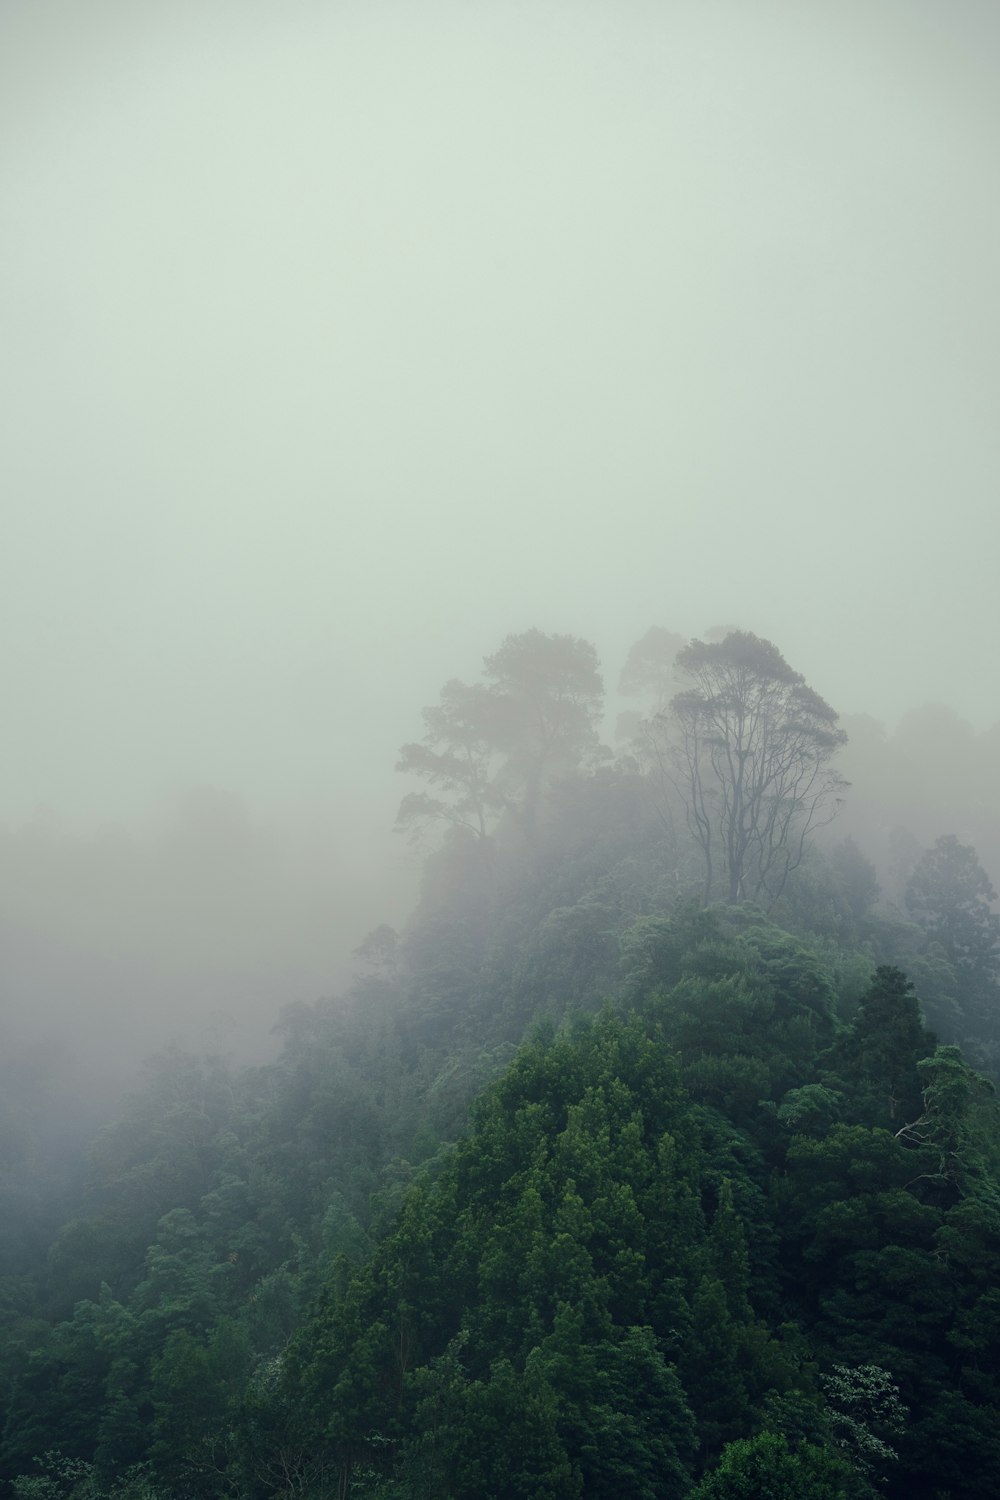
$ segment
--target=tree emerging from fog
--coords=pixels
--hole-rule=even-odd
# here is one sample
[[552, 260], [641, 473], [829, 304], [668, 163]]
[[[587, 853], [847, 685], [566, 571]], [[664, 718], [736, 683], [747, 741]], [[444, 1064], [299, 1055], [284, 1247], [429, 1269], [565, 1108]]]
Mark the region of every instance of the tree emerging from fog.
[[410, 827], [438, 819], [485, 839], [502, 814], [531, 837], [546, 787], [599, 753], [598, 727], [603, 703], [603, 688], [596, 651], [590, 643], [567, 635], [549, 635], [534, 629], [509, 636], [484, 662], [485, 683], [469, 685], [453, 679], [442, 690], [440, 702], [423, 710], [426, 732], [422, 740], [402, 746], [396, 770], [425, 779], [434, 791], [408, 794], [401, 803], [396, 826]]
[[995, 1046], [998, 1039], [997, 1014], [1000, 977], [1000, 918], [992, 908], [997, 894], [972, 845], [963, 845], [953, 834], [938, 838], [933, 848], [925, 852], [915, 866], [904, 892], [905, 906], [943, 956], [955, 975], [963, 1033], [990, 1040]]
[[847, 737], [837, 726], [838, 715], [788, 664], [773, 644], [746, 631], [733, 631], [720, 642], [694, 641], [676, 656], [675, 669], [686, 685], [657, 720], [666, 733], [666, 766], [669, 777], [683, 799], [688, 825], [704, 857], [704, 901], [720, 894], [730, 903], [751, 900], [773, 903], [802, 859], [810, 832], [833, 818], [847, 784], [830, 762]]

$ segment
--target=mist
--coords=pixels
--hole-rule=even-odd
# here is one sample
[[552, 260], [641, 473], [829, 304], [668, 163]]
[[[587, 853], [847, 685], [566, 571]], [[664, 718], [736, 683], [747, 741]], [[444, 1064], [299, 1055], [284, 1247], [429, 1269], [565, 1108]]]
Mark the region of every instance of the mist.
[[[506, 632], [534, 626], [595, 641], [611, 689], [629, 646], [654, 621], [687, 635], [731, 618], [773, 641], [837, 710], [886, 726], [855, 734], [853, 831], [888, 867], [890, 830], [900, 821], [920, 839], [988, 831], [982, 859], [1000, 876], [992, 773], [1000, 617], [995, 605], [1000, 349], [997, 53], [1000, 19], [992, 5], [848, 4], [808, 11], [785, 5], [294, 5], [37, 1], [0, 12], [0, 397], [5, 420], [0, 658], [6, 715], [0, 854], [6, 1032], [11, 1045], [53, 1038], [97, 1056], [133, 1056], [174, 1036], [254, 1056], [283, 1005], [335, 992], [350, 976], [352, 951], [376, 922], [402, 923], [416, 891], [417, 861], [390, 831], [402, 791], [395, 755], [447, 678], [473, 679]], [[928, 737], [907, 713], [939, 703], [969, 728]], [[979, 767], [972, 781], [955, 771], [959, 743]]]

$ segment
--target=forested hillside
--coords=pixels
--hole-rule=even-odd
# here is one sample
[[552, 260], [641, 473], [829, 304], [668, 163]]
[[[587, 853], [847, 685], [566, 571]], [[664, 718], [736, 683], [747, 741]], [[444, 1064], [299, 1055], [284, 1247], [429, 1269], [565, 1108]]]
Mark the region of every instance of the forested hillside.
[[1000, 918], [976, 849], [947, 825], [911, 854], [897, 892], [885, 894], [861, 838], [838, 836], [837, 813], [850, 799], [839, 716], [770, 643], [738, 630], [691, 643], [657, 628], [635, 646], [620, 681], [634, 705], [609, 732], [597, 652], [586, 642], [533, 630], [505, 639], [474, 683], [448, 682], [401, 755], [401, 831], [423, 840], [422, 898], [405, 931], [379, 926], [358, 946], [358, 977], [349, 994], [284, 1011], [277, 1058], [252, 1069], [176, 1050], [152, 1057], [125, 1108], [93, 1138], [57, 1136], [47, 1123], [59, 1080], [5, 1076], [2, 1148], [2, 1479], [16, 1500], [146, 1500], [563, 1497], [988, 1500], [1000, 1470], [1000, 1126], [993, 1084], [1000, 1055]]

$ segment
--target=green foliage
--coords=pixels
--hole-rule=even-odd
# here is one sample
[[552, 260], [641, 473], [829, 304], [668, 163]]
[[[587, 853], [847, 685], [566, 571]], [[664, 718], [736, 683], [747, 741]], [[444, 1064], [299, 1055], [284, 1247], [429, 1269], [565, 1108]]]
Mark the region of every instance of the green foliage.
[[[873, 911], [874, 875], [857, 848], [812, 853], [772, 909], [792, 932], [752, 905], [691, 902], [692, 850], [638, 756], [598, 767], [596, 657], [583, 642], [531, 632], [507, 639], [476, 689], [450, 683], [410, 759], [455, 827], [427, 863], [420, 905], [406, 932], [378, 928], [356, 954], [363, 972], [346, 996], [286, 1010], [276, 1062], [238, 1071], [173, 1050], [152, 1063], [141, 1089], [92, 1147], [90, 1182], [29, 1193], [33, 1131], [11, 1110], [0, 1146], [10, 1223], [0, 1288], [0, 1475], [23, 1500], [292, 1500], [439, 1497], [772, 1497], [914, 1500], [993, 1496], [1000, 1462], [1000, 1128], [992, 1089], [954, 1046], [939, 1047], [920, 1019], [927, 1007], [987, 1045], [995, 992], [988, 899], [971, 852], [947, 839], [913, 873], [910, 922]], [[635, 655], [628, 680], [655, 705], [673, 670], [674, 641], [661, 632]]]
[[237, 1412], [252, 1362], [246, 1334], [240, 1326], [226, 1319], [217, 1322], [206, 1342], [181, 1327], [173, 1330], [152, 1367], [153, 1440], [150, 1453], [157, 1470], [172, 1484], [196, 1495], [215, 1495], [223, 1486], [224, 1476], [234, 1451]]
[[783, 1436], [764, 1431], [755, 1438], [735, 1441], [726, 1447], [717, 1467], [690, 1492], [690, 1500], [848, 1500], [851, 1474], [830, 1450], [804, 1442], [793, 1448]]
[[887, 1439], [897, 1439], [904, 1431], [906, 1414], [896, 1386], [888, 1372], [872, 1364], [853, 1368], [835, 1364], [831, 1373], [823, 1378], [822, 1385], [830, 1409], [833, 1440], [855, 1468], [871, 1481], [884, 1483], [887, 1471], [898, 1459], [897, 1451]]
[[876, 970], [871, 987], [858, 1008], [848, 1046], [853, 1064], [871, 1095], [868, 1108], [880, 1122], [896, 1126], [913, 1115], [919, 1104], [920, 1086], [917, 1064], [930, 1050], [930, 1041], [923, 1027], [912, 983], [897, 968], [881, 967]]
[[963, 1033], [996, 1041], [1000, 1019], [1000, 917], [991, 909], [997, 895], [973, 848], [960, 843], [952, 834], [938, 839], [932, 850], [923, 855], [914, 869], [905, 891], [907, 909], [938, 948], [957, 978]]
[[12, 1481], [12, 1490], [15, 1500], [168, 1500], [165, 1494], [155, 1483], [148, 1465], [138, 1464], [125, 1468], [110, 1478], [103, 1477], [94, 1465], [80, 1459], [67, 1459], [55, 1452], [48, 1452], [37, 1461], [40, 1472], [18, 1476]]
[[916, 1066], [923, 1084], [923, 1111], [918, 1119], [905, 1125], [898, 1133], [902, 1140], [935, 1157], [935, 1168], [925, 1174], [959, 1193], [965, 1192], [974, 1180], [983, 1178], [989, 1172], [980, 1144], [982, 1123], [976, 1107], [993, 1098], [993, 1085], [963, 1062], [960, 1049], [954, 1046], [940, 1046]]
[[820, 1084], [808, 1084], [798, 1088], [789, 1090], [785, 1095], [777, 1112], [777, 1118], [789, 1129], [799, 1132], [806, 1131], [824, 1133], [834, 1121], [843, 1101], [843, 1095], [837, 1091]]
[[[341, 1298], [328, 1299], [298, 1342], [291, 1375], [342, 1466], [356, 1463], [359, 1441], [367, 1453], [378, 1433], [401, 1441], [409, 1463], [421, 1429], [417, 1412], [438, 1412], [436, 1445], [428, 1460], [455, 1493], [494, 1493], [495, 1476], [481, 1467], [482, 1424], [523, 1421], [534, 1435], [523, 1450], [535, 1454], [523, 1493], [542, 1483], [537, 1466], [547, 1453], [553, 1493], [573, 1493], [581, 1475], [586, 1493], [650, 1495], [658, 1472], [686, 1473], [692, 1442], [690, 1413], [660, 1341], [677, 1339], [674, 1319], [685, 1314], [684, 1281], [692, 1270], [700, 1217], [681, 1165], [690, 1131], [675, 1066], [665, 1048], [640, 1025], [607, 1015], [566, 1035], [528, 1045], [479, 1107], [474, 1130], [431, 1188], [413, 1187], [393, 1233]], [[323, 1416], [325, 1390], [337, 1393], [332, 1425]]]

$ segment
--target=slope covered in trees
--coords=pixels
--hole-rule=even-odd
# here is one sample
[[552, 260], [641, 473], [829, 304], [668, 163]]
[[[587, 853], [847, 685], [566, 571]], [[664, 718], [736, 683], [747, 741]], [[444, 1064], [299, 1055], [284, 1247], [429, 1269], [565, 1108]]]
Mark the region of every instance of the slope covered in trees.
[[[432, 785], [402, 810], [444, 833], [427, 857], [422, 902], [405, 934], [378, 928], [359, 949], [360, 976], [349, 996], [285, 1012], [277, 1061], [242, 1071], [177, 1051], [152, 1060], [131, 1104], [91, 1145], [86, 1168], [47, 1177], [43, 1135], [29, 1119], [5, 1133], [0, 1470], [21, 1500], [245, 1496], [534, 1497], [985, 1497], [995, 1492], [1000, 1325], [995, 1285], [1000, 1262], [1000, 1134], [992, 1087], [955, 1043], [988, 1067], [996, 1035], [997, 977], [992, 891], [971, 847], [946, 837], [915, 866], [903, 909], [879, 905], [876, 875], [856, 845], [802, 841], [764, 902], [704, 900], [704, 847], [655, 745], [693, 720], [684, 666], [780, 663], [778, 689], [810, 693], [769, 643], [729, 636], [709, 655], [652, 631], [627, 680], [647, 695], [647, 728], [615, 758], [599, 747], [600, 679], [587, 643], [527, 631], [488, 657], [482, 684], [449, 683], [400, 764]], [[836, 715], [813, 693], [804, 764], [836, 749]], [[731, 809], [716, 739], [703, 750], [719, 785], [705, 807]], [[773, 819], [804, 832], [782, 783]], [[664, 723], [666, 683], [679, 695], [677, 724]]]

